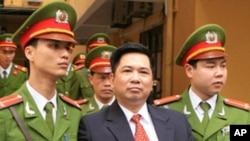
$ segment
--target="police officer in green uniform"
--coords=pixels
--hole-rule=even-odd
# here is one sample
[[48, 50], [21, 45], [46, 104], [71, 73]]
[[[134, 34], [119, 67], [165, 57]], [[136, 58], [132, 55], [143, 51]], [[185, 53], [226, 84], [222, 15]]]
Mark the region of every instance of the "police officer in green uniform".
[[12, 38], [12, 34], [8, 33], [6, 33], [1, 35], [0, 36], [0, 97], [3, 97], [8, 95], [16, 91], [28, 78], [27, 68], [13, 63], [13, 59], [14, 59], [17, 47], [12, 41], [11, 36]]
[[75, 100], [81, 99], [83, 98], [81, 94], [81, 88], [80, 86], [81, 84], [78, 77], [75, 72], [74, 65], [71, 63], [70, 63], [67, 69], [67, 71], [66, 76], [63, 77], [57, 80], [56, 84], [56, 88], [58, 91], [58, 92], [63, 94]]
[[105, 33], [96, 33], [92, 35], [88, 40], [86, 44], [86, 52], [88, 53], [91, 49], [101, 46], [109, 45], [110, 43], [110, 39], [109, 35], [108, 35]]
[[87, 54], [85, 62], [86, 66], [90, 71], [89, 80], [94, 90], [94, 95], [90, 98], [88, 102], [82, 105], [82, 113], [83, 115], [92, 113], [96, 112], [105, 107], [112, 104], [115, 99], [109, 76], [111, 72], [110, 59], [112, 52], [117, 48], [111, 45], [106, 45], [104, 46], [100, 46], [91, 50], [88, 54]]
[[0, 99], [0, 140], [7, 141], [32, 141], [63, 141], [67, 140], [72, 141], [76, 141], [79, 121], [81, 116], [81, 107], [73, 100], [63, 95], [57, 93], [56, 88], [56, 80], [65, 75], [69, 64], [75, 42], [74, 38], [73, 29], [77, 19], [75, 10], [70, 4], [60, 1], [54, 1], [41, 7], [34, 12], [13, 35], [13, 41], [17, 44], [21, 46], [27, 59], [29, 60], [30, 70], [29, 79], [13, 94]]
[[72, 61], [72, 62], [74, 65], [74, 70], [76, 74], [78, 81], [80, 81], [80, 89], [81, 97], [84, 98], [88, 99], [92, 97], [94, 93], [94, 91], [91, 84], [90, 84], [88, 79], [89, 71], [85, 66], [85, 62], [86, 54], [87, 53], [81, 52], [77, 54], [76, 55]]
[[247, 103], [225, 98], [219, 94], [223, 86], [225, 85], [227, 77], [226, 56], [224, 45], [225, 44], [226, 36], [223, 28], [216, 24], [208, 24], [199, 28], [190, 35], [184, 43], [176, 59], [176, 64], [183, 67], [187, 76], [190, 80], [190, 84], [186, 90], [180, 95], [171, 96], [160, 99], [154, 101], [155, 105], [157, 105], [176, 110], [185, 114], [189, 121], [192, 127], [192, 132], [193, 136], [196, 141], [229, 141], [230, 130], [229, 127], [232, 124], [249, 124], [250, 122], [249, 106]]

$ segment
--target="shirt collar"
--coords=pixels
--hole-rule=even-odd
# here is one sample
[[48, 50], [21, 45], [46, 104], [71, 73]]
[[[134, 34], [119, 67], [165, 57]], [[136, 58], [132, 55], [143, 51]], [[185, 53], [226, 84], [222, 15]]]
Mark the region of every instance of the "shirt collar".
[[0, 72], [2, 75], [4, 70], [5, 71], [7, 72], [7, 76], [10, 74], [13, 63], [10, 63], [10, 64], [7, 69], [2, 68], [2, 66], [0, 66]]
[[96, 104], [97, 104], [99, 109], [100, 109], [105, 105], [110, 105], [114, 102], [115, 98], [114, 96], [113, 96], [111, 101], [107, 104], [103, 104], [102, 102], [97, 99], [96, 95], [94, 95], [94, 100], [95, 98]]
[[[199, 107], [200, 102], [202, 102], [202, 99], [193, 92], [191, 87], [190, 86], [189, 93], [190, 99], [193, 107], [196, 109], [198, 107]], [[215, 95], [206, 101], [206, 102], [210, 104], [210, 109], [215, 109], [216, 102], [218, 95], [219, 94], [215, 94]]]
[[27, 80], [26, 84], [27, 88], [29, 91], [37, 106], [40, 112], [42, 112], [44, 109], [45, 105], [49, 102], [53, 103], [54, 108], [57, 109], [57, 104], [56, 95], [56, 91], [55, 89], [55, 93], [53, 97], [49, 100], [48, 100], [34, 89], [34, 87], [33, 89]]
[[150, 116], [147, 108], [147, 104], [145, 102], [144, 104], [141, 109], [140, 109], [138, 113], [134, 113], [130, 111], [126, 108], [123, 106], [119, 104], [121, 108], [124, 113], [126, 118], [127, 118], [128, 122], [131, 120], [132, 116], [136, 114], [140, 114], [142, 119], [143, 119], [147, 122], [150, 122]]

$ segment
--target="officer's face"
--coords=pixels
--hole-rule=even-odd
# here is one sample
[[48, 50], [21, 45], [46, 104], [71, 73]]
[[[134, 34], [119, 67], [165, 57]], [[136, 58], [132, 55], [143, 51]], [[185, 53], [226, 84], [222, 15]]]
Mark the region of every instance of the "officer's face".
[[8, 67], [13, 60], [13, 59], [15, 56], [16, 49], [12, 47], [0, 47], [0, 67], [1, 65], [4, 69], [8, 68]]
[[152, 90], [153, 82], [152, 71], [150, 67], [150, 63], [149, 58], [145, 55], [141, 53], [127, 53], [122, 56], [116, 70], [115, 75], [111, 75], [112, 83], [114, 88], [114, 92], [118, 101], [123, 105], [126, 106], [131, 105], [135, 105], [140, 106], [145, 103], [146, 100]]
[[95, 93], [95, 94], [98, 99], [99, 100], [104, 103], [106, 103], [110, 102], [111, 99], [112, 101], [113, 95], [113, 90], [111, 86], [111, 82], [109, 77], [109, 73], [92, 73], [94, 74], [89, 76], [89, 80], [94, 89]]
[[71, 46], [73, 45], [71, 44], [72, 43], [53, 40], [43, 39], [39, 39], [36, 47], [31, 46], [27, 46], [25, 49], [25, 54], [28, 59], [29, 59], [30, 63], [31, 71], [34, 69], [41, 74], [44, 74], [52, 78], [58, 78], [66, 75], [67, 67], [68, 67], [72, 51]]
[[227, 75], [226, 61], [224, 57], [220, 58], [210, 59], [199, 60], [197, 63], [197, 64], [196, 68], [188, 64], [185, 67], [186, 73], [189, 78], [190, 78], [192, 90], [197, 94], [204, 100], [205, 100], [220, 92], [222, 88], [225, 84], [226, 83]]

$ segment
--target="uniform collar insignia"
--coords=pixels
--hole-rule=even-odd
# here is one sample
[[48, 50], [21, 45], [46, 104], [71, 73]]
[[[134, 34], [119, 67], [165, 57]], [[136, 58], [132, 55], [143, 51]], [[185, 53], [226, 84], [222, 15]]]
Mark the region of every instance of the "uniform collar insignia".
[[68, 13], [65, 11], [59, 9], [58, 11], [57, 9], [56, 16], [56, 22], [61, 23], [68, 23]]
[[220, 116], [225, 116], [225, 112], [224, 107], [222, 107], [222, 111], [218, 113]]
[[67, 114], [67, 111], [65, 106], [63, 106], [63, 110], [64, 110], [63, 114], [66, 118]]
[[31, 110], [28, 102], [26, 102], [25, 108], [26, 112], [30, 115], [34, 115], [35, 113], [35, 111]]
[[96, 109], [95, 108], [90, 102], [89, 107], [90, 110]]
[[191, 113], [191, 112], [187, 110], [187, 106], [185, 104], [183, 111], [184, 114], [186, 115], [190, 115]]
[[209, 44], [213, 43], [217, 43], [218, 42], [218, 38], [216, 33], [213, 31], [211, 32], [207, 32], [205, 36], [206, 36], [206, 43], [210, 43]]

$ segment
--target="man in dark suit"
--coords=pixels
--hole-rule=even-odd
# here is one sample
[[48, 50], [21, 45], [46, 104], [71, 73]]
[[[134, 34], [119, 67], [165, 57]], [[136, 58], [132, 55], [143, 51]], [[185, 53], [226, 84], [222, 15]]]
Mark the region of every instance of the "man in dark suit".
[[[126, 43], [113, 52], [111, 59], [112, 74], [109, 76], [112, 83], [114, 92], [117, 100], [110, 106], [96, 113], [84, 116], [80, 122], [78, 134], [78, 141], [88, 140], [89, 141], [101, 141], [105, 140], [112, 141], [131, 141], [135, 140], [152, 141], [192, 141], [191, 128], [185, 116], [178, 112], [167, 109], [154, 107], [146, 103], [146, 101], [152, 90], [153, 82], [153, 66], [149, 50], [141, 44], [137, 43]], [[141, 126], [140, 131], [145, 138], [138, 138], [137, 134], [139, 130], [137, 126]], [[139, 123], [133, 122], [133, 117], [139, 115], [140, 119]]]

